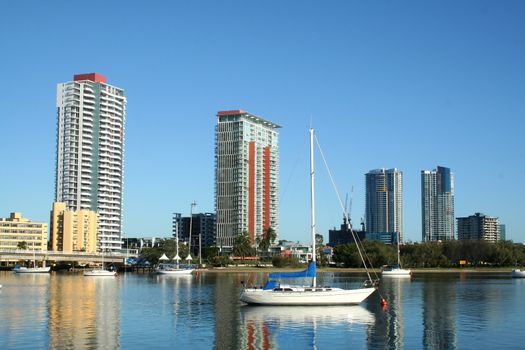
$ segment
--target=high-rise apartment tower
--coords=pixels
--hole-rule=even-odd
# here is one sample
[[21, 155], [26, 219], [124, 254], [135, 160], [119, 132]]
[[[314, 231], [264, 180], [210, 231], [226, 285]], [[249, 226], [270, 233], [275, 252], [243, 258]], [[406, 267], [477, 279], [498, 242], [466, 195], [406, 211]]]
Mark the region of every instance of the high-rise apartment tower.
[[278, 235], [279, 230], [278, 213], [278, 132], [279, 125], [242, 110], [231, 110], [217, 112], [215, 157], [216, 167], [215, 202], [217, 218], [217, 247], [232, 247], [237, 236], [245, 231], [249, 234], [252, 244], [256, 243], [257, 238], [263, 237], [265, 230], [272, 227]]
[[455, 238], [454, 221], [454, 179], [453, 174], [449, 168], [437, 166], [437, 170], [430, 171], [426, 170], [421, 171], [421, 183], [422, 187], [421, 191], [422, 205], [422, 241], [439, 241], [452, 240]]
[[67, 210], [77, 211], [83, 209], [89, 209], [97, 212], [99, 217], [97, 236], [99, 250], [115, 251], [121, 249], [121, 241], [124, 147], [124, 130], [126, 111], [126, 100], [123, 89], [107, 84], [105, 77], [96, 73], [75, 75], [73, 81], [57, 84], [57, 146], [55, 202], [65, 202]]
[[402, 172], [396, 168], [388, 169], [374, 169], [365, 175], [366, 187], [366, 224], [365, 228], [367, 233], [393, 233], [396, 242], [398, 237], [401, 243], [403, 240], [403, 195]]

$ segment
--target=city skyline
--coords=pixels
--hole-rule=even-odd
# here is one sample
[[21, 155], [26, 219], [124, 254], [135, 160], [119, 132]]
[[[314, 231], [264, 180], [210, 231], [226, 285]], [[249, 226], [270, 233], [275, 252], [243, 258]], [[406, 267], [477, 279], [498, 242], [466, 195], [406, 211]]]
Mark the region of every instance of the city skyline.
[[[439, 164], [455, 171], [455, 217], [464, 217], [480, 211], [506, 225], [507, 239], [525, 242], [525, 232], [521, 218], [525, 189], [516, 182], [525, 169], [524, 110], [525, 88], [525, 22], [525, 4], [519, 1], [498, 2], [381, 2], [370, 3], [339, 1], [321, 5], [315, 2], [253, 4], [231, 1], [188, 4], [122, 2], [79, 4], [27, 2], [2, 3], [0, 14], [0, 41], [4, 49], [0, 106], [3, 131], [0, 146], [6, 156], [4, 170], [0, 174], [0, 217], [8, 217], [11, 212], [20, 212], [33, 221], [48, 221], [54, 194], [56, 107], [55, 86], [79, 73], [98, 72], [109, 78], [109, 83], [126, 90], [127, 104], [123, 230], [125, 236], [170, 236], [172, 212], [188, 214], [189, 204], [197, 200], [196, 212], [214, 211], [214, 129], [218, 110], [241, 109], [251, 111], [279, 124], [280, 192], [279, 217], [280, 237], [292, 240], [308, 241], [308, 127], [313, 125], [342, 195], [350, 194], [352, 223], [359, 223], [365, 212], [364, 174], [370, 169], [396, 167], [404, 172], [404, 241], [421, 241], [421, 171]], [[317, 163], [317, 230], [327, 238], [328, 229], [339, 226], [343, 215], [322, 165]], [[81, 13], [97, 13], [86, 26], [79, 26], [73, 31], [63, 29], [64, 18], [75, 19]], [[81, 47], [90, 48], [75, 55]], [[233, 22], [218, 19], [235, 18]]]

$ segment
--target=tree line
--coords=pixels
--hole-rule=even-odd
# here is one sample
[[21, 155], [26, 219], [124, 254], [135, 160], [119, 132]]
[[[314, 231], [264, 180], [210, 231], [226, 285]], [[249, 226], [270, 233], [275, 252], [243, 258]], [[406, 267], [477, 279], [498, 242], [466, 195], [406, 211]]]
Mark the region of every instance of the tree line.
[[[483, 241], [453, 240], [455, 241], [413, 243], [400, 246], [400, 252], [401, 262], [404, 267], [421, 268], [443, 267], [441, 268], [458, 267], [462, 265], [478, 267], [483, 266], [503, 267], [508, 266], [525, 265], [525, 245], [514, 243], [510, 241], [501, 241], [494, 243]], [[362, 244], [369, 261], [373, 267], [378, 267], [397, 263], [397, 245], [388, 245], [378, 241], [364, 240]], [[355, 243], [335, 246], [333, 254], [333, 261], [342, 267], [362, 267], [362, 263], [359, 257]]]

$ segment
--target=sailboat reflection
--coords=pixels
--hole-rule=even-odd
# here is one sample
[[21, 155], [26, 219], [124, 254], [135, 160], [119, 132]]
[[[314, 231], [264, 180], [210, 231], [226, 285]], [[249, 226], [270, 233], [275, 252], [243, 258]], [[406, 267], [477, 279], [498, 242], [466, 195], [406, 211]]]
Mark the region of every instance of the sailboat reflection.
[[247, 305], [240, 308], [241, 320], [241, 335], [237, 347], [243, 349], [271, 349], [282, 342], [284, 334], [294, 344], [300, 348], [304, 345], [310, 347], [317, 348], [316, 344], [326, 329], [330, 329], [336, 332], [371, 326], [375, 323], [375, 315], [361, 306], [287, 306], [276, 307], [272, 306], [251, 306]]
[[298, 306], [283, 307], [261, 306], [245, 306], [241, 308], [241, 314], [244, 320], [257, 321], [266, 321], [298, 323], [311, 322], [315, 321], [318, 324], [373, 324], [375, 321], [375, 315], [363, 307], [357, 306], [335, 306], [331, 307], [315, 306], [302, 307]]

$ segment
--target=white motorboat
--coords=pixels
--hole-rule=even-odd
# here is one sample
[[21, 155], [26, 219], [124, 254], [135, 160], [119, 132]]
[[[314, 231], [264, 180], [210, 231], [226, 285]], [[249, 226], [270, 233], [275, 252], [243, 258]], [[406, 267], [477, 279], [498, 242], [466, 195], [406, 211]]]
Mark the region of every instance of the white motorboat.
[[240, 300], [248, 304], [261, 305], [291, 305], [295, 306], [300, 305], [306, 306], [321, 305], [348, 305], [359, 304], [372, 294], [376, 290], [376, 286], [377, 281], [373, 281], [367, 270], [368, 278], [361, 288], [351, 289], [346, 289], [322, 286], [316, 286], [315, 221], [314, 168], [313, 153], [314, 131], [310, 128], [310, 180], [311, 202], [311, 227], [313, 259], [309, 264], [307, 269], [303, 271], [295, 272], [273, 273], [269, 274], [269, 278], [290, 278], [307, 277], [312, 278], [312, 284], [308, 286], [294, 286], [281, 284], [275, 280], [269, 280], [264, 287], [260, 288], [253, 287], [249, 288], [244, 286], [240, 296]]
[[515, 278], [525, 278], [525, 271], [523, 271], [519, 269], [513, 269], [512, 272], [512, 277]]

